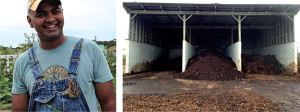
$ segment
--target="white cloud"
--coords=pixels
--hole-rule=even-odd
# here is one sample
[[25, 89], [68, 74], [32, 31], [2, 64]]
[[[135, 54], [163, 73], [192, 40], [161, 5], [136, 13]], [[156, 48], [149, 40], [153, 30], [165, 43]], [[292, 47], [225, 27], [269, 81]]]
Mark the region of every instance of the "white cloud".
[[[115, 36], [115, 26], [116, 16], [115, 9], [116, 11], [115, 4], [115, 0], [61, 0], [64, 11], [65, 23], [64, 30], [65, 34], [71, 35], [84, 38], [93, 39], [94, 36], [88, 36], [93, 35], [101, 36], [103, 40], [112, 40]], [[24, 33], [30, 34], [35, 31], [31, 28], [29, 26], [26, 19], [27, 11], [27, 4], [28, 0], [0, 0], [0, 12], [1, 16], [0, 21], [0, 44], [5, 46], [12, 45], [15, 47], [19, 44], [24, 42]]]

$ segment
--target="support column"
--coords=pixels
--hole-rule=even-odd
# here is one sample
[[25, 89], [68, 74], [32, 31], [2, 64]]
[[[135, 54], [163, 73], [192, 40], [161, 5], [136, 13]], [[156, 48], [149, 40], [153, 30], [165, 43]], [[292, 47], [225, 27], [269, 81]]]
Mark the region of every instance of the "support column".
[[129, 16], [129, 27], [128, 40], [131, 40], [132, 30], [132, 24], [131, 13]]
[[135, 19], [134, 19], [137, 14], [134, 14], [132, 17], [130, 13], [129, 18], [129, 30], [128, 39], [126, 43], [126, 64], [125, 73], [129, 73], [130, 71], [129, 72], [130, 63], [129, 65], [130, 59], [130, 51], [128, 50], [132, 49], [128, 46], [130, 46], [130, 41], [134, 41], [134, 39], [135, 38], [131, 37], [135, 35], [133, 30], [135, 29]]
[[186, 58], [185, 60], [186, 56], [185, 57], [186, 53], [186, 48], [184, 42], [185, 44], [186, 38], [186, 15], [183, 15], [183, 38], [182, 51], [183, 49], [182, 54], [182, 72], [184, 72], [187, 64], [186, 60], [185, 62]]
[[234, 29], [232, 27], [231, 32], [231, 44], [230, 45], [234, 44], [233, 43], [233, 35]]
[[238, 42], [241, 42], [241, 16], [239, 14], [238, 19]]
[[[191, 48], [191, 44], [186, 41], [186, 21], [193, 15], [191, 15], [187, 18], [186, 19], [186, 15], [182, 15], [184, 16], [182, 17], [179, 15], [178, 14], [179, 18], [183, 21], [183, 33], [182, 48], [182, 72], [184, 72], [188, 61], [188, 59], [192, 57], [190, 54], [192, 53], [189, 53], [194, 51], [189, 48]], [[188, 49], [187, 47], [188, 45]]]
[[186, 40], [186, 15], [183, 15], [183, 40]]
[[134, 36], [135, 34], [134, 38], [135, 36], [134, 41], [138, 42], [136, 41], [138, 41], [138, 22], [139, 18], [135, 18], [134, 21], [135, 19], [134, 24], [135, 25], [134, 32], [135, 33]]
[[295, 42], [295, 23], [294, 25], [295, 21], [294, 16], [292, 16], [293, 21], [292, 24], [292, 42]]
[[138, 42], [142, 42], [142, 19], [140, 17], [138, 23], [139, 23], [138, 28]]
[[189, 28], [189, 41], [192, 45], [192, 37], [191, 32], [191, 28]]
[[[235, 43], [234, 47], [237, 47], [233, 49], [235, 50], [233, 51], [229, 51], [229, 57], [230, 55], [232, 59], [233, 58], [234, 58], [233, 61], [234, 61], [236, 65], [238, 70], [241, 71], [242, 71], [242, 65], [241, 60], [242, 62], [241, 55], [242, 46], [241, 43], [242, 45], [241, 38], [241, 22], [245, 19], [247, 15], [245, 16], [241, 19], [241, 14], [240, 16], [239, 14], [237, 19], [234, 15], [232, 15], [234, 19], [238, 22], [238, 41], [239, 42]], [[237, 53], [235, 54], [230, 54], [231, 53]]]

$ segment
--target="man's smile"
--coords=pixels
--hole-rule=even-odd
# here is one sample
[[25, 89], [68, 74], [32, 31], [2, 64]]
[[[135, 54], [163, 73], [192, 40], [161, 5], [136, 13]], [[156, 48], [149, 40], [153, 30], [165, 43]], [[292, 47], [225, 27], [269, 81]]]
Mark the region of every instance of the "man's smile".
[[51, 28], [57, 26], [55, 25], [49, 25], [51, 26], [46, 26], [47, 28]]
[[56, 24], [51, 24], [43, 25], [43, 29], [44, 28], [49, 31], [53, 31], [57, 30], [59, 24], [58, 23]]

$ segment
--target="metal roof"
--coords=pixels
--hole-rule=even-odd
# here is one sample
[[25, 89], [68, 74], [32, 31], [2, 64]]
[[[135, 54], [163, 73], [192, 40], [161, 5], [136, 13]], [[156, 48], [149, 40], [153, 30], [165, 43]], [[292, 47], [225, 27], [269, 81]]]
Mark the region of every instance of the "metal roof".
[[295, 15], [298, 13], [300, 6], [299, 4], [295, 5], [296, 4], [216, 4], [218, 3], [212, 4], [202, 4], [172, 3], [154, 3], [132, 2], [124, 2], [123, 5], [128, 14], [129, 13], [134, 14], [134, 13], [145, 14], [183, 14], [204, 15]]
[[153, 27], [181, 27], [182, 21], [178, 16], [179, 15], [187, 14], [187, 16], [192, 15], [192, 16], [187, 22], [189, 25], [189, 27], [200, 28], [199, 25], [202, 28], [225, 28], [236, 27], [237, 21], [232, 17], [238, 15], [247, 16], [242, 23], [243, 26], [254, 27], [258, 29], [268, 29], [272, 28], [273, 24], [277, 22], [283, 18], [287, 18], [293, 20], [293, 16], [297, 14], [300, 8], [300, 4], [216, 4], [218, 3], [210, 4], [203, 4], [181, 3], [154, 3], [132, 2], [124, 2], [123, 6], [127, 13], [132, 15], [136, 14]]

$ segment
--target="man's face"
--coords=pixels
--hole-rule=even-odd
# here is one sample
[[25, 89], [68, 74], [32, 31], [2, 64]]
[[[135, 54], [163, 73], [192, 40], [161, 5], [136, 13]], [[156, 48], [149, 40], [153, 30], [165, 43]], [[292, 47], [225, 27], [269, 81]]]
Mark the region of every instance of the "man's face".
[[64, 19], [62, 10], [61, 6], [54, 2], [50, 2], [46, 1], [44, 2], [42, 1], [38, 7], [36, 11], [34, 11], [30, 10], [29, 15], [28, 17], [27, 15], [27, 19], [31, 27], [34, 28], [37, 32], [41, 41], [45, 40], [46, 41], [53, 41], [63, 37], [63, 31]]

